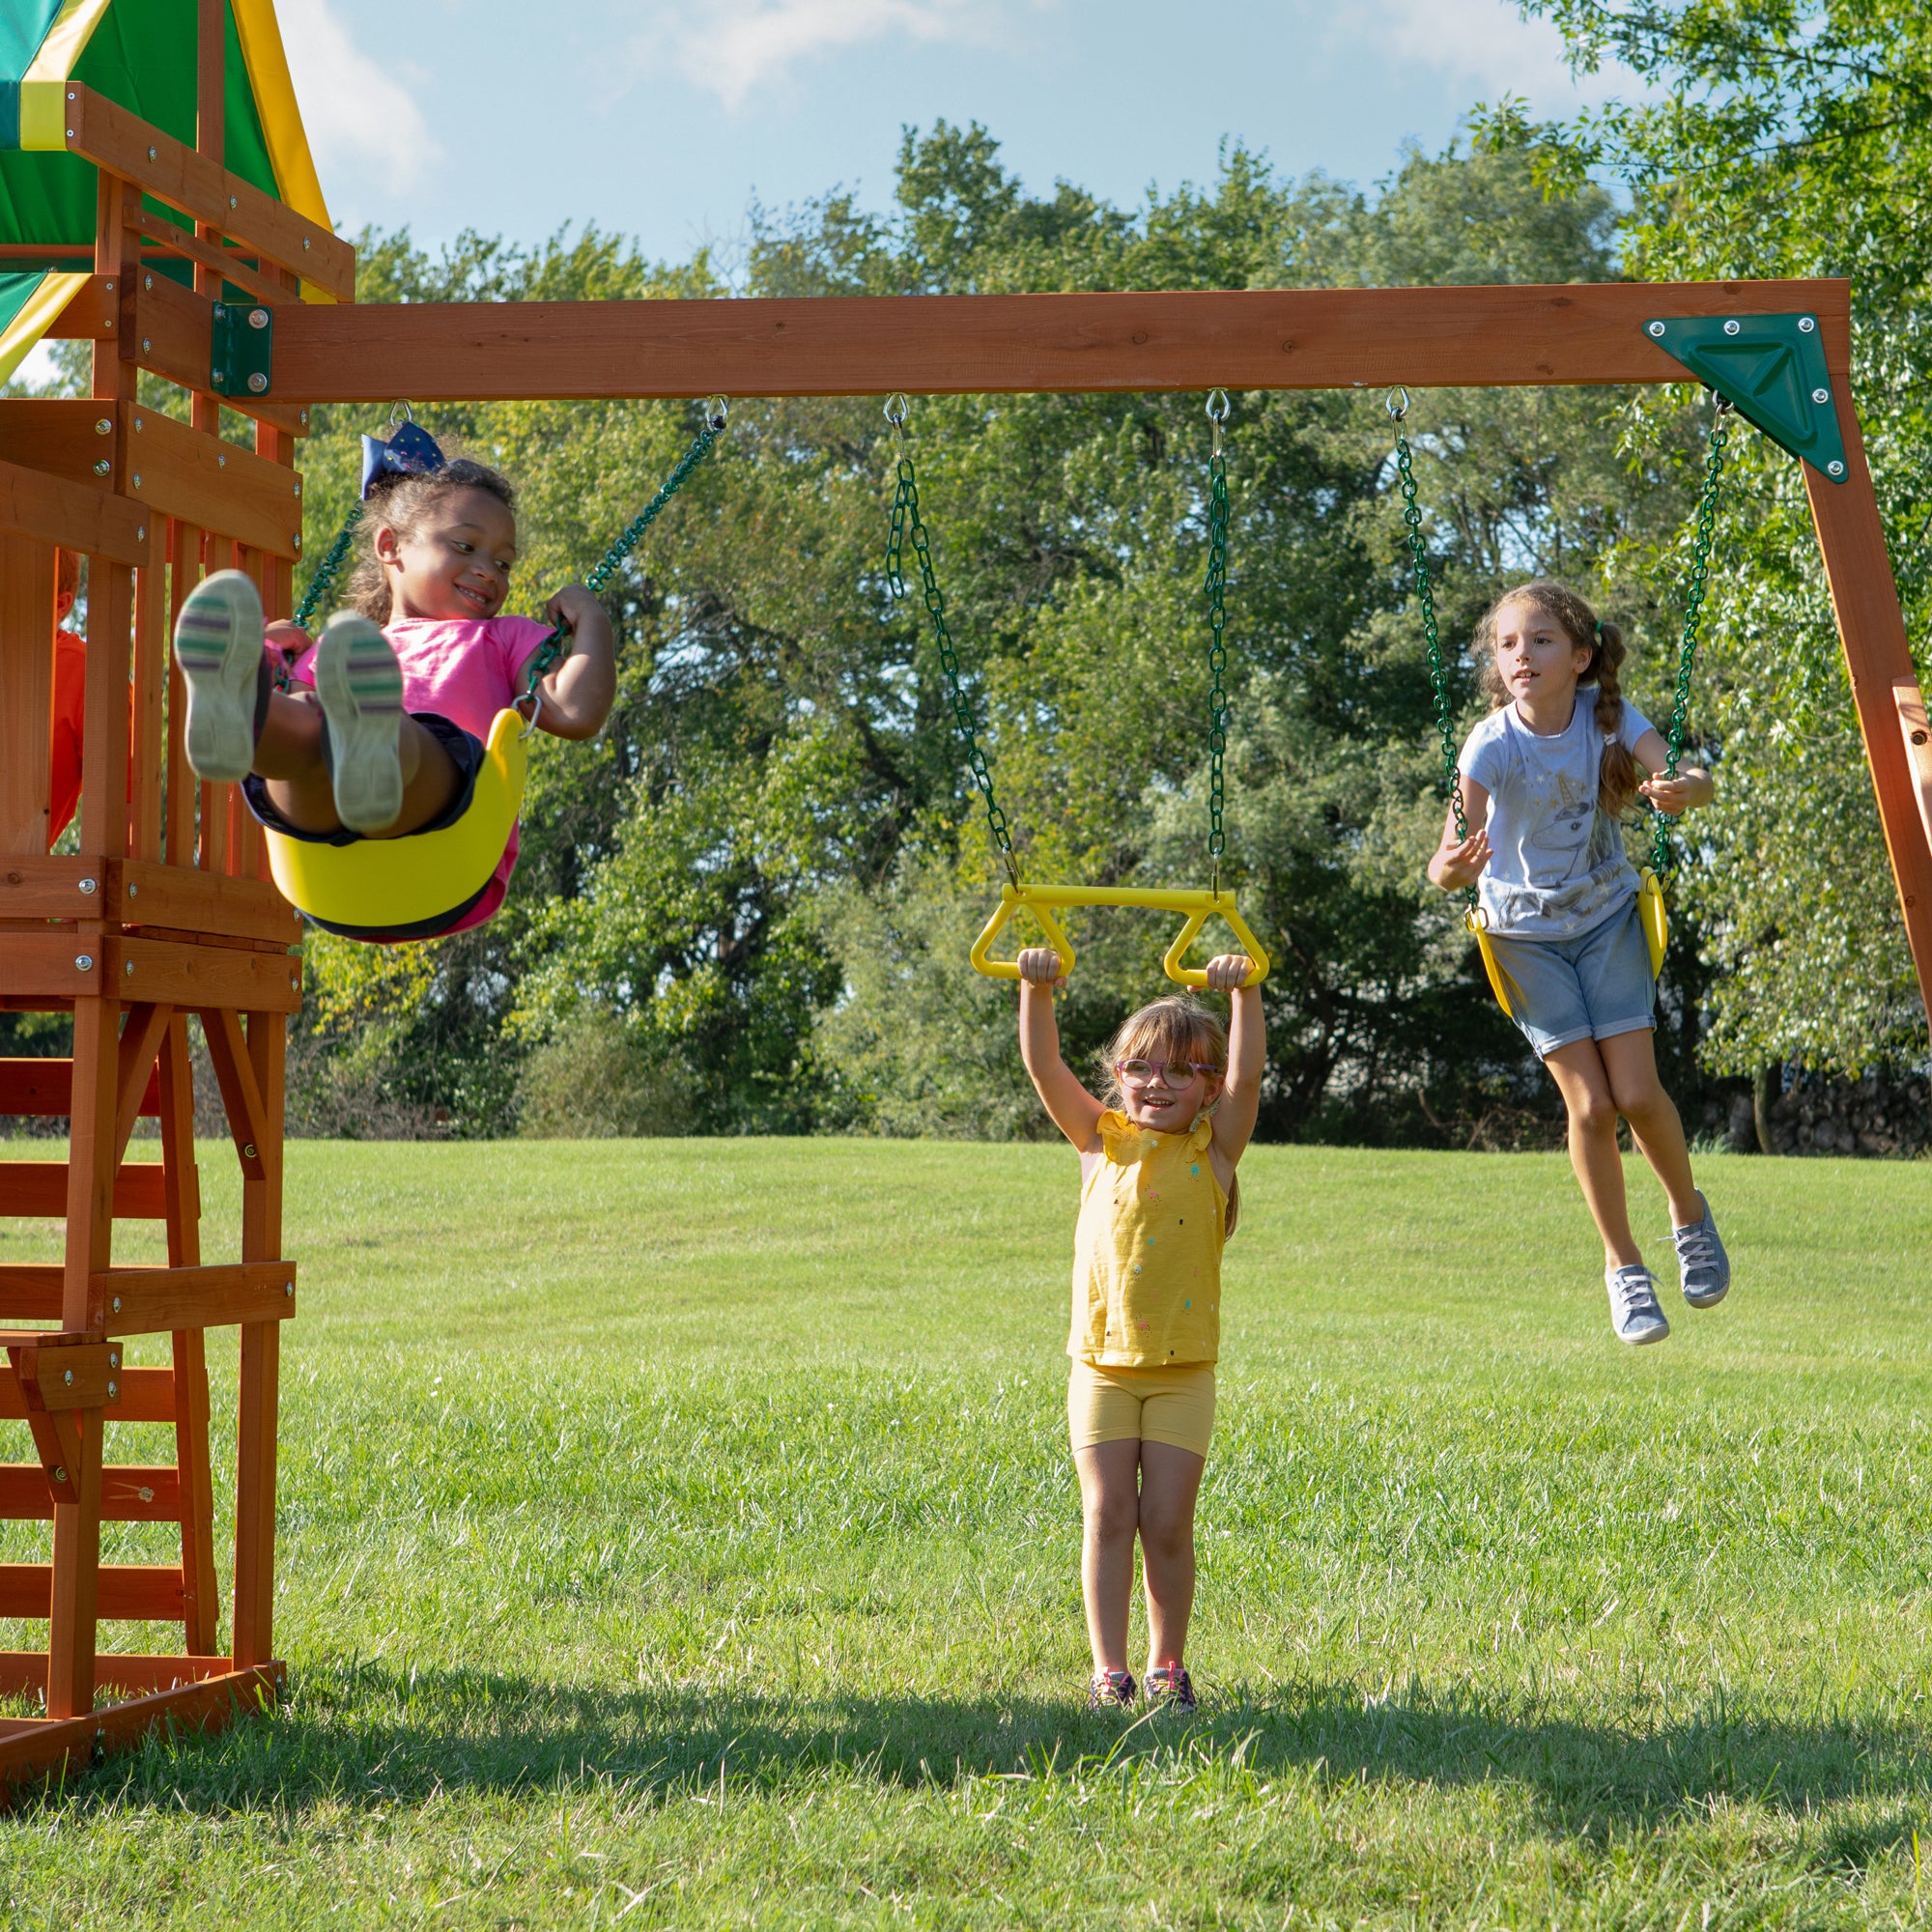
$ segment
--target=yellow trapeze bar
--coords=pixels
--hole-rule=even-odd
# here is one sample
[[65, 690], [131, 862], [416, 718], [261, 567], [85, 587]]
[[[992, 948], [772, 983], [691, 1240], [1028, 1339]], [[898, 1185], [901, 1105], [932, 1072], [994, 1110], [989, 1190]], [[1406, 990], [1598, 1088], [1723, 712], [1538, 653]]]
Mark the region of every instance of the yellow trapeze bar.
[[1168, 978], [1194, 988], [1207, 986], [1206, 973], [1181, 963], [1208, 918], [1218, 916], [1226, 923], [1255, 966], [1242, 984], [1258, 985], [1269, 972], [1269, 956], [1240, 916], [1233, 891], [1179, 890], [1065, 885], [1008, 885], [1002, 889], [1001, 901], [976, 941], [970, 955], [974, 969], [990, 978], [1018, 980], [1017, 959], [994, 959], [989, 949], [998, 935], [1022, 910], [1032, 915], [1040, 926], [1046, 943], [1061, 955], [1063, 973], [1071, 974], [1076, 954], [1053, 910], [1083, 906], [1112, 906], [1184, 913], [1189, 917], [1162, 960]]

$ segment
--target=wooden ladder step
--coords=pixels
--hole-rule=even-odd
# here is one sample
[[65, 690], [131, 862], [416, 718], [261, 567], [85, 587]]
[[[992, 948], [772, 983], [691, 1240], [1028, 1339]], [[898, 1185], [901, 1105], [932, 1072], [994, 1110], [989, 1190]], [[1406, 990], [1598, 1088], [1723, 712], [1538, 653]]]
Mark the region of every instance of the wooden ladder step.
[[[186, 1602], [180, 1566], [102, 1565], [99, 1572], [97, 1613], [100, 1619], [182, 1622]], [[52, 1572], [51, 1564], [0, 1564], [0, 1616], [46, 1620], [51, 1616]]]
[[[101, 1520], [115, 1521], [180, 1522], [182, 1515], [179, 1470], [173, 1465], [107, 1465], [101, 1469]], [[37, 1463], [0, 1463], [0, 1520], [52, 1520], [55, 1502], [43, 1467]]]
[[[64, 1161], [0, 1161], [0, 1217], [65, 1218], [68, 1199], [68, 1163]], [[125, 1163], [116, 1174], [113, 1211], [117, 1219], [164, 1220], [167, 1214], [161, 1162]]]

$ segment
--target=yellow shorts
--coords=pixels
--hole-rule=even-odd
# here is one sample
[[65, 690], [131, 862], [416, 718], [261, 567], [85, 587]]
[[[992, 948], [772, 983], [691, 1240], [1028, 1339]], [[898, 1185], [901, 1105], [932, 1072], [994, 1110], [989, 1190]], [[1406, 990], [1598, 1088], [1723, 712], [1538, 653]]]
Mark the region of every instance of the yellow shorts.
[[1209, 1447], [1215, 1409], [1215, 1369], [1211, 1363], [1142, 1368], [1101, 1367], [1076, 1357], [1072, 1360], [1067, 1402], [1070, 1440], [1075, 1450], [1120, 1440], [1154, 1441], [1178, 1447], [1205, 1458]]

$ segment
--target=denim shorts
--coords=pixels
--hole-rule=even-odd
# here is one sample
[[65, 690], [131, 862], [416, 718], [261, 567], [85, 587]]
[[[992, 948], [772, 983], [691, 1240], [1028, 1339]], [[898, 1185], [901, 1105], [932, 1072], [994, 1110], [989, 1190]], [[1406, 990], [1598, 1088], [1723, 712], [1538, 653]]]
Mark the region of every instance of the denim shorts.
[[1493, 934], [1489, 939], [1495, 957], [1521, 992], [1521, 1010], [1512, 1016], [1540, 1058], [1578, 1039], [1608, 1037], [1654, 1027], [1656, 985], [1635, 898], [1623, 909], [1579, 937], [1567, 940], [1536, 940]]

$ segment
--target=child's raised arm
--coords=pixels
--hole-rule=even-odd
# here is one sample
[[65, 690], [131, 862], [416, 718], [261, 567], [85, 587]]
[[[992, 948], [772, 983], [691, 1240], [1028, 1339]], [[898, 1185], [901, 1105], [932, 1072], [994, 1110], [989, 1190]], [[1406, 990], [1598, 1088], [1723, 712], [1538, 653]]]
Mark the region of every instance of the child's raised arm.
[[1228, 1070], [1222, 1095], [1213, 1113], [1213, 1146], [1232, 1168], [1238, 1162], [1251, 1138], [1258, 1115], [1261, 1078], [1265, 1061], [1265, 1029], [1259, 987], [1240, 984], [1253, 969], [1253, 961], [1241, 954], [1226, 954], [1211, 959], [1205, 970], [1208, 986], [1232, 994]]
[[1063, 1062], [1053, 1006], [1053, 990], [1063, 978], [1059, 953], [1047, 948], [1031, 948], [1020, 951], [1017, 961], [1021, 979], [1019, 1028], [1023, 1062], [1048, 1115], [1069, 1142], [1085, 1154], [1097, 1147], [1097, 1125], [1104, 1108]]
[[538, 727], [564, 739], [581, 740], [594, 736], [608, 719], [615, 697], [614, 639], [609, 616], [595, 596], [582, 584], [569, 584], [550, 599], [545, 611], [553, 623], [566, 625], [571, 633], [570, 655], [541, 683]]

